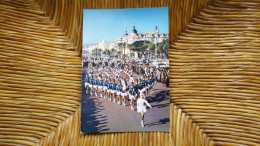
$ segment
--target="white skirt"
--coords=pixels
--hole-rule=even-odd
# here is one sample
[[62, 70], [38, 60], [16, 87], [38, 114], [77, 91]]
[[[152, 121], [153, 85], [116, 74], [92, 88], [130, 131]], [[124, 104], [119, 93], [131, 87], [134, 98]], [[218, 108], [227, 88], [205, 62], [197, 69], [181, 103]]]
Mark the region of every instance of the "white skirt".
[[117, 92], [116, 96], [117, 95], [121, 95], [121, 92]]
[[122, 96], [126, 97], [127, 95], [127, 93], [121, 93]]
[[90, 84], [85, 82], [85, 87], [88, 86], [90, 86], [88, 85]]
[[144, 106], [137, 106], [137, 112], [139, 113], [143, 112], [146, 113], [146, 107]]
[[98, 86], [98, 89], [103, 89], [103, 86]]
[[129, 99], [137, 100], [135, 99], [137, 98], [133, 95], [129, 95]]
[[94, 88], [97, 88], [97, 85], [93, 85]]
[[107, 90], [107, 87], [105, 86], [102, 87], [104, 88], [102, 89]]
[[92, 88], [94, 86], [91, 84], [89, 84], [89, 87]]
[[112, 91], [109, 89], [106, 91], [110, 93]]
[[116, 93], [118, 91], [116, 90], [111, 90], [111, 93]]

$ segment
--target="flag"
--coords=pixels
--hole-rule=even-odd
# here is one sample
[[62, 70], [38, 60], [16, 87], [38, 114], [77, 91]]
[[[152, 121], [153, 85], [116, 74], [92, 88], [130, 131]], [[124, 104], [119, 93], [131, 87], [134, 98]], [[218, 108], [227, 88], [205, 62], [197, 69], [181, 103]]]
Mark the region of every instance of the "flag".
[[123, 90], [126, 94], [127, 90], [126, 85], [124, 80], [122, 78], [121, 81], [123, 86]]

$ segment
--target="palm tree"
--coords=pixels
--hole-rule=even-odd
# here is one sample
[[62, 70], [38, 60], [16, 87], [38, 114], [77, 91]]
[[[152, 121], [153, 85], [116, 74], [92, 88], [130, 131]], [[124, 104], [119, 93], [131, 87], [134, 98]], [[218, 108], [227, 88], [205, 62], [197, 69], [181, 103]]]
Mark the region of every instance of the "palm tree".
[[130, 57], [132, 57], [132, 51], [133, 51], [135, 47], [133, 45], [129, 45], [128, 47], [130, 51]]
[[121, 50], [123, 46], [124, 48], [124, 43], [118, 43], [119, 51], [121, 52], [120, 55], [120, 57], [122, 53]]

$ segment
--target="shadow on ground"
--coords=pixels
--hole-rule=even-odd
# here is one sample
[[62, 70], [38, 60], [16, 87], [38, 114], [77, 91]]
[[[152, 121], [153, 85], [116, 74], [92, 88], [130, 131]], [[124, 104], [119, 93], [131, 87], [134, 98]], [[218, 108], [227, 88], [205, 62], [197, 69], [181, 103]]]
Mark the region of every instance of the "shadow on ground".
[[165, 119], [161, 119], [157, 122], [156, 122], [145, 124], [146, 127], [151, 127], [152, 126], [166, 124], [166, 123], [171, 121], [170, 120], [169, 118], [163, 118]]
[[[102, 103], [99, 99], [95, 98], [90, 98], [90, 94], [86, 94], [85, 89], [84, 85], [82, 83], [82, 89], [84, 89], [81, 93], [82, 95], [81, 102], [85, 103], [83, 104], [81, 104], [81, 132], [84, 133], [90, 133], [105, 132], [110, 130], [109, 128], [105, 128], [108, 126], [106, 126], [108, 122], [107, 121], [107, 116], [102, 115], [101, 112], [103, 109], [104, 111], [104, 107]], [[85, 77], [85, 74], [82, 74], [82, 79], [86, 78]]]

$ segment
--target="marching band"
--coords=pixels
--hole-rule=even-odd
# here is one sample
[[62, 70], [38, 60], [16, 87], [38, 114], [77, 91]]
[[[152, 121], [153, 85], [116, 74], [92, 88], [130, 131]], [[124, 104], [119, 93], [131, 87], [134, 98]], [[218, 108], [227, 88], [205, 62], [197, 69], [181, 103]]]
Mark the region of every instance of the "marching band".
[[[144, 114], [146, 113], [146, 108], [145, 104], [152, 108], [145, 98], [149, 95], [152, 94], [153, 88], [156, 82], [155, 75], [153, 72], [147, 71], [143, 75], [139, 76], [135, 74], [136, 80], [134, 80], [134, 76], [133, 71], [129, 66], [122, 68], [119, 63], [113, 63], [113, 65], [101, 66], [103, 65], [98, 65], [98, 67], [88, 66], [86, 75], [85, 80], [85, 85], [86, 93], [98, 97], [98, 92], [100, 98], [103, 98], [118, 104], [121, 105], [126, 106], [127, 96], [130, 100], [130, 110], [134, 111], [135, 100], [137, 103], [137, 112], [141, 114], [142, 118], [141, 123], [142, 127], [145, 127], [143, 122], [144, 118]], [[130, 85], [127, 84], [130, 83]]]

